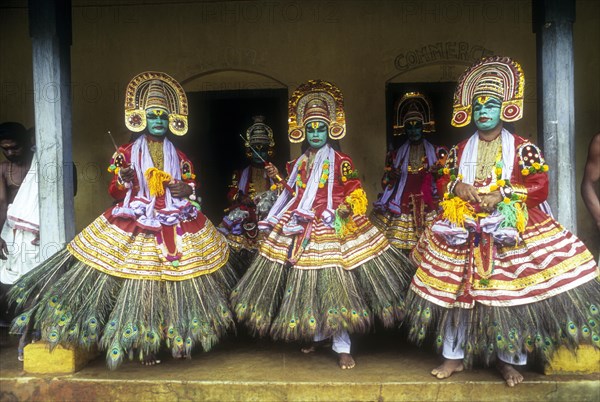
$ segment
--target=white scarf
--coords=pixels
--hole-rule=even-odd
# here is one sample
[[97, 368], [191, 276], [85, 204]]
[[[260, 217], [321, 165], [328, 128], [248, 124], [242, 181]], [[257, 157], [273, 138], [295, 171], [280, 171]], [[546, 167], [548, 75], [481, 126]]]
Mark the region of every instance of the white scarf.
[[[474, 183], [476, 174], [479, 138], [478, 131], [469, 138], [462, 155], [459, 167], [459, 172], [462, 176], [462, 182], [472, 185]], [[515, 155], [515, 139], [504, 127], [501, 132], [502, 156], [503, 165], [502, 170], [502, 179], [506, 180], [510, 180], [512, 174]], [[496, 174], [492, 173], [492, 184], [496, 184]], [[496, 168], [493, 165], [492, 169]]]
[[12, 228], [27, 231], [35, 234], [39, 233], [39, 200], [38, 195], [39, 191], [38, 186], [38, 165], [36, 153], [34, 153], [30, 167], [20, 186], [18, 191], [13, 201], [8, 207], [7, 212], [6, 223]]
[[[148, 168], [155, 167], [150, 154], [146, 136], [142, 135], [133, 144], [131, 152], [131, 163], [136, 172], [139, 185], [139, 190], [136, 196], [140, 198], [150, 199], [150, 192], [144, 175]], [[163, 170], [176, 180], [181, 180], [181, 173], [178, 154], [173, 144], [166, 138], [163, 139]], [[166, 189], [169, 200], [170, 198], [170, 191]]]
[[[326, 224], [332, 226], [335, 216], [335, 212], [332, 205], [332, 199], [333, 185], [335, 178], [335, 151], [328, 143], [320, 149], [316, 153], [310, 175], [307, 179], [306, 187], [298, 205], [295, 210], [291, 225], [296, 226], [298, 220], [312, 220], [315, 216], [312, 208], [317, 192], [325, 160], [329, 160], [328, 193], [327, 208], [323, 213], [321, 217]], [[266, 229], [273, 227], [297, 199], [299, 192], [299, 188], [296, 180], [299, 168], [303, 162], [308, 160], [309, 149], [300, 157], [297, 160], [288, 179], [288, 185], [295, 190], [295, 195], [290, 194], [285, 188], [271, 209], [265, 221], [259, 222], [259, 228]]]
[[[112, 211], [113, 215], [134, 218], [144, 225], [151, 227], [160, 227], [159, 221], [156, 218], [154, 207], [156, 202], [156, 196], [151, 196], [146, 179], [144, 175], [149, 168], [155, 167], [150, 154], [146, 136], [142, 135], [133, 143], [131, 151], [131, 166], [135, 171], [138, 180], [139, 188], [134, 201], [131, 201], [132, 195], [132, 188], [130, 187], [121, 206], [115, 206]], [[170, 174], [173, 179], [177, 180], [181, 180], [181, 172], [178, 154], [173, 144], [166, 138], [163, 139], [163, 171]], [[173, 199], [169, 189], [165, 187], [165, 211], [170, 211], [181, 208], [187, 203], [185, 200]], [[170, 224], [177, 221], [177, 217], [174, 214], [169, 221]]]
[[[393, 164], [393, 168], [396, 169], [400, 168], [401, 175], [397, 187], [396, 193], [394, 198], [388, 205], [388, 209], [400, 215], [401, 211], [401, 200], [405, 186], [406, 185], [410, 150], [410, 141], [406, 141], [397, 151]], [[437, 157], [434, 146], [428, 141], [423, 139], [423, 146], [424, 146], [429, 166], [433, 166], [437, 161]], [[388, 201], [394, 191], [394, 185], [391, 188], [387, 187], [379, 200], [373, 204], [377, 207], [384, 208]]]

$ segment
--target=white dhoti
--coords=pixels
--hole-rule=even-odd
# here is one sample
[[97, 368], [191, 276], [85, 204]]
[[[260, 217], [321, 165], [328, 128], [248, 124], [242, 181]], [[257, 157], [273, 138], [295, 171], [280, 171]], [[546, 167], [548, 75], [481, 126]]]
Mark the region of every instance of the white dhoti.
[[0, 282], [7, 284], [12, 284], [25, 274], [42, 262], [40, 258], [40, 249], [38, 245], [33, 244], [39, 233], [39, 213], [37, 160], [34, 156], [31, 166], [20, 187], [15, 198], [8, 208], [6, 222], [2, 230], [1, 237], [5, 240], [8, 250], [7, 260], [0, 260]]
[[[333, 343], [332, 350], [337, 353], [350, 353], [351, 343], [350, 337], [348, 332], [344, 330], [337, 334], [332, 337]], [[318, 334], [313, 338], [314, 342], [319, 342], [328, 339], [319, 334]]]
[[[465, 322], [460, 322], [453, 325], [449, 319], [446, 324], [442, 354], [445, 359], [464, 359], [465, 354], [463, 346], [467, 325]], [[506, 363], [513, 365], [525, 365], [527, 362], [527, 353], [524, 351], [518, 351], [512, 354], [505, 351], [499, 351], [497, 354], [498, 359]]]

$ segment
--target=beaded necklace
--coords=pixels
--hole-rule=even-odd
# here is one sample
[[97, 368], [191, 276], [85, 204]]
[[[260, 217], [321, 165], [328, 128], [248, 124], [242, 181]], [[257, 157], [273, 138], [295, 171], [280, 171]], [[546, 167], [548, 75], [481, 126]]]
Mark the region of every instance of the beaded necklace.
[[492, 172], [492, 168], [496, 165], [498, 152], [501, 154], [502, 145], [501, 140], [501, 136], [499, 136], [491, 141], [485, 141], [480, 139], [478, 146], [478, 151], [476, 174], [475, 181], [485, 181], [489, 177], [491, 177]]

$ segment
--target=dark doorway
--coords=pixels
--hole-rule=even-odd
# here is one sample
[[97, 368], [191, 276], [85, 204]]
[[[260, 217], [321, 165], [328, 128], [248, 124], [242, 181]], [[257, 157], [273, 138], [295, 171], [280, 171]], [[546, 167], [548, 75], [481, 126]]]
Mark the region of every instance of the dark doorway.
[[[450, 147], [467, 138], [476, 131], [473, 122], [464, 128], [456, 128], [451, 125], [453, 98], [454, 92], [457, 84], [454, 82], [421, 82], [419, 83], [391, 83], [386, 85], [386, 109], [387, 133], [386, 142], [389, 150], [394, 141], [393, 134], [393, 128], [395, 116], [394, 104], [396, 100], [401, 98], [406, 92], [421, 92], [431, 100], [436, 129], [434, 133], [426, 134], [425, 138], [435, 145], [441, 145]], [[396, 140], [404, 141], [403, 137]]]
[[274, 162], [281, 170], [289, 159], [289, 143], [287, 139], [287, 103], [288, 93], [287, 89], [266, 89], [262, 90], [241, 90], [196, 92], [188, 93], [189, 111], [189, 132], [185, 137], [175, 138], [176, 145], [185, 152], [194, 164], [199, 187], [198, 192], [202, 199], [202, 212], [217, 226], [223, 216], [223, 211], [227, 206], [226, 196], [233, 171], [246, 166], [249, 162], [244, 153], [243, 141], [240, 137], [253, 122], [252, 116], [261, 115], [266, 116], [266, 122], [273, 130], [276, 144]]

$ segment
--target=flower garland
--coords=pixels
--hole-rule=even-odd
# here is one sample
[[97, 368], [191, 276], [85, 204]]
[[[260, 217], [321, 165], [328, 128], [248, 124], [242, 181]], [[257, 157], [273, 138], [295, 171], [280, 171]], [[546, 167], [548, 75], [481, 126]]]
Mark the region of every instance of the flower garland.
[[449, 176], [450, 182], [448, 185], [448, 191], [444, 193], [444, 199], [447, 200], [451, 199], [455, 197], [453, 190], [457, 183], [463, 179], [463, 175], [458, 173], [458, 168], [456, 167], [448, 168], [450, 167], [443, 167], [438, 170], [438, 176], [445, 176], [443, 175]]
[[[499, 159], [496, 163], [494, 171], [496, 175], [496, 183], [490, 186], [490, 191], [494, 191], [499, 190], [503, 198], [502, 203], [499, 203], [496, 208], [499, 213], [504, 216], [504, 219], [500, 226], [503, 227], [514, 227], [520, 233], [524, 232], [528, 217], [527, 207], [518, 195], [513, 190], [510, 180], [506, 180], [502, 179], [503, 167], [503, 161]], [[540, 168], [536, 171], [542, 171], [541, 165]]]
[[521, 174], [524, 176], [529, 176], [527, 175], [543, 172], [548, 172], [550, 167], [546, 164], [541, 164], [537, 162], [533, 162], [531, 166], [525, 166], [524, 162], [520, 161]]
[[[326, 183], [329, 177], [329, 169], [330, 163], [328, 159], [324, 159], [323, 166], [321, 177], [319, 179], [319, 183], [318, 187], [323, 189]], [[302, 177], [302, 173], [306, 171], [305, 166], [306, 168], [306, 161], [303, 161], [298, 171], [296, 179], [296, 185], [300, 188], [306, 188], [306, 183], [303, 182]]]

